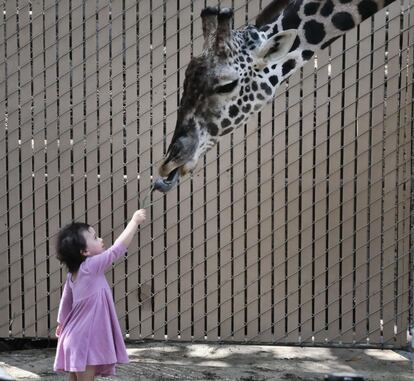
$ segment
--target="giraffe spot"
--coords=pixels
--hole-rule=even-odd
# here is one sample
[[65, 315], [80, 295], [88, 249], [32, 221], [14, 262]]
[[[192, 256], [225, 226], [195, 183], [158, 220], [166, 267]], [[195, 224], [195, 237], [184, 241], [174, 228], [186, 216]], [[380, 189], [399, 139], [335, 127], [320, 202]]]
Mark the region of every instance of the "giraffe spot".
[[332, 44], [332, 42], [336, 40], [338, 37], [339, 36], [335, 37], [327, 41], [321, 45], [321, 49], [324, 49], [331, 44]]
[[270, 28], [270, 25], [265, 25], [261, 27], [260, 30], [260, 31], [265, 32]]
[[222, 128], [225, 128], [231, 125], [231, 121], [228, 119], [226, 118], [222, 120], [221, 124]]
[[327, 17], [332, 14], [334, 9], [334, 5], [331, 0], [328, 0], [324, 5], [321, 10], [320, 14], [324, 17]]
[[303, 51], [302, 52], [302, 56], [303, 60], [307, 61], [308, 60], [313, 56], [314, 52], [310, 50], [305, 50]]
[[287, 7], [284, 12], [282, 20], [282, 28], [283, 30], [292, 29], [297, 29], [301, 23], [301, 19], [298, 15], [302, 2], [303, 1], [299, 0], [294, 2], [293, 1], [292, 5]]
[[344, 4], [349, 3], [353, 0], [340, 0], [340, 3]]
[[278, 77], [275, 75], [271, 76], [269, 78], [270, 83], [274, 86], [276, 86], [276, 85], [278, 82]]
[[269, 72], [269, 68], [267, 67], [265, 67], [263, 71], [264, 71], [264, 73], [268, 74]]
[[346, 12], [337, 12], [332, 18], [332, 22], [334, 26], [338, 29], [342, 31], [346, 31], [353, 28], [355, 25], [355, 23], [352, 17], [352, 15]]
[[218, 127], [215, 123], [209, 122], [207, 125], [207, 129], [210, 135], [212, 136], [216, 136], [218, 133]]
[[231, 105], [229, 108], [229, 116], [232, 118], [236, 117], [239, 112], [239, 110], [238, 106], [234, 105]]
[[238, 99], [237, 103], [240, 107], [242, 103], [242, 100], [240, 99]]
[[254, 101], [254, 97], [253, 93], [250, 93], [249, 96], [250, 101]]
[[241, 116], [235, 120], [235, 124], [238, 125], [240, 122], [241, 124], [241, 122], [244, 118], [244, 116]]
[[266, 98], [262, 95], [264, 94], [259, 93], [258, 92], [257, 97], [259, 100], [263, 100]]
[[296, 64], [296, 61], [293, 59], [291, 59], [283, 63], [282, 70], [282, 75], [284, 76], [286, 75], [295, 68]]
[[273, 35], [278, 33], [278, 27], [276, 23], [273, 28], [272, 35]]
[[242, 107], [242, 111], [245, 113], [248, 113], [250, 111], [251, 107], [250, 103], [247, 103], [246, 105]]
[[232, 128], [227, 128], [223, 130], [220, 134], [220, 136], [223, 136], [228, 134], [234, 129]]
[[298, 48], [300, 44], [300, 40], [299, 36], [296, 36], [295, 40], [289, 52], [293, 52], [294, 51]]
[[252, 84], [252, 89], [253, 91], [257, 91], [258, 90], [258, 86], [256, 81], [253, 81]]
[[261, 105], [260, 104], [256, 104], [254, 107], [254, 110], [257, 111], [261, 108]]
[[323, 24], [318, 22], [314, 20], [310, 20], [305, 23], [304, 26], [305, 37], [307, 41], [311, 44], [317, 44], [321, 42], [324, 38], [326, 34]]
[[259, 39], [259, 35], [254, 31], [250, 31], [250, 36], [253, 40], [257, 40]]
[[312, 3], [305, 4], [304, 11], [305, 16], [315, 15], [318, 9], [320, 4], [315, 2], [310, 2]]
[[373, 1], [369, 0], [362, 0], [358, 5], [358, 10], [361, 16], [362, 20], [363, 20], [369, 17], [376, 12], [377, 12], [378, 8], [377, 4]]
[[248, 101], [248, 97], [246, 94], [243, 98], [243, 101], [246, 102]]
[[250, 86], [247, 85], [245, 88], [246, 93], [250, 92]]

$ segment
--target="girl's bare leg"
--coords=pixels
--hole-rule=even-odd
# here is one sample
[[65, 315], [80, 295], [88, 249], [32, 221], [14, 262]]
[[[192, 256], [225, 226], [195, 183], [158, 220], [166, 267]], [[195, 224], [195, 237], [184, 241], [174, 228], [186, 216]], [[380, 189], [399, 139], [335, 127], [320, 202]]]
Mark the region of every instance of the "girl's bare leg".
[[69, 381], [77, 381], [76, 374], [74, 372], [70, 372], [69, 375]]
[[77, 381], [94, 381], [95, 377], [95, 366], [93, 365], [87, 365], [86, 368], [85, 372], [77, 372], [76, 375]]

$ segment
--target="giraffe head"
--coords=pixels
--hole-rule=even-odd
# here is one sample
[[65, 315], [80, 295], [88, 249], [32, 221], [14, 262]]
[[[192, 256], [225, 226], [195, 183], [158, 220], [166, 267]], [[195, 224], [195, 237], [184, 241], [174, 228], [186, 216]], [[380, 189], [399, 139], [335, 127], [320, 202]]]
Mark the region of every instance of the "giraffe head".
[[265, 104], [273, 99], [278, 78], [272, 74], [273, 69], [285, 59], [295, 40], [297, 34], [296, 30], [286, 30], [268, 37], [265, 33], [250, 25], [241, 30], [233, 31], [231, 27], [233, 13], [231, 9], [219, 9], [209, 7], [201, 12], [204, 40], [202, 56], [193, 58], [186, 69], [183, 92], [178, 111], [176, 127], [165, 158], [159, 170], [161, 176], [178, 179], [177, 173], [183, 176], [195, 168], [200, 157], [217, 143], [219, 139], [247, 121], [251, 115], [261, 110]]

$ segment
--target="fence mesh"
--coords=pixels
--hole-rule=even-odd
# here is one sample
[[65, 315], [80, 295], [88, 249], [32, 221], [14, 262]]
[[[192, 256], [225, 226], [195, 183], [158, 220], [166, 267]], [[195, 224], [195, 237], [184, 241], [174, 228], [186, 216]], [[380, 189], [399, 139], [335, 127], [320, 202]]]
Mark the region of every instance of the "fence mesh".
[[[147, 224], [143, 225], [125, 256], [107, 273], [125, 337], [180, 340], [238, 341], [301, 344], [344, 344], [400, 347], [406, 344], [410, 313], [410, 231], [412, 98], [414, 25], [412, 0], [401, 0], [375, 15], [325, 49], [280, 87], [277, 98], [242, 129], [225, 138], [206, 155], [197, 172], [183, 181], [167, 195], [151, 193]], [[185, 69], [191, 57], [201, 53], [202, 39], [200, 13], [207, 3], [200, 0], [102, 1], [4, 0], [0, 3], [0, 181], [1, 249], [0, 282], [0, 337], [53, 337], [65, 272], [55, 257], [54, 241], [59, 228], [73, 220], [86, 221], [97, 229], [108, 245], [117, 237], [150, 188], [174, 129]], [[251, 21], [269, 1], [252, 0], [239, 2], [221, 1], [220, 6], [233, 6], [236, 29]]]

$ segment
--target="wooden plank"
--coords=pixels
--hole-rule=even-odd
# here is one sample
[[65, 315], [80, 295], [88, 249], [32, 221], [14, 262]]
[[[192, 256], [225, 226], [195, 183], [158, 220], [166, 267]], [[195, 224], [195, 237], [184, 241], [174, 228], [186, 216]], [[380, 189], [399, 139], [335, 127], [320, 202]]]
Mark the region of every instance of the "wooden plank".
[[[71, 96], [70, 67], [70, 36], [69, 3], [65, 2], [59, 2], [57, 10], [59, 17], [57, 25], [57, 39], [58, 43], [57, 54], [57, 77], [59, 92], [59, 106], [58, 110], [59, 118], [59, 181], [60, 185], [59, 192], [60, 196], [59, 205], [59, 227], [64, 226], [72, 221], [72, 216], [71, 171]], [[60, 272], [59, 287], [61, 293], [66, 279], [65, 275], [66, 271], [62, 272], [56, 266], [56, 271]]]
[[[179, 210], [180, 214], [179, 221], [179, 275], [178, 302], [179, 324], [178, 328], [180, 340], [191, 340], [191, 331], [192, 317], [191, 313], [192, 307], [192, 300], [191, 296], [192, 288], [192, 228], [193, 224], [192, 219], [193, 202], [192, 189], [192, 181], [188, 178], [182, 181], [179, 186]], [[180, 85], [182, 86], [185, 75], [185, 71], [187, 64], [190, 60], [193, 49], [192, 43], [192, 29], [194, 13], [191, 2], [178, 2], [179, 8], [177, 12], [179, 17], [179, 34], [178, 38], [179, 60], [179, 71]]]
[[259, 302], [258, 309], [259, 318], [258, 333], [253, 339], [253, 341], [268, 342], [273, 342], [273, 313], [274, 297], [273, 293], [275, 280], [273, 271], [274, 267], [274, 248], [275, 244], [274, 239], [274, 183], [273, 181], [275, 165], [274, 158], [274, 142], [275, 126], [273, 121], [274, 105], [270, 104], [263, 109], [260, 114], [260, 123], [258, 137], [259, 154], [260, 161], [258, 164], [258, 179], [260, 179], [260, 192], [258, 192], [258, 244], [258, 275], [260, 287], [258, 291]]
[[75, 220], [84, 219], [84, 213], [87, 208], [86, 201], [84, 163], [84, 94], [83, 84], [84, 78], [83, 72], [84, 66], [83, 61], [84, 57], [83, 44], [78, 43], [83, 40], [82, 22], [83, 16], [82, 1], [78, 0], [72, 2], [72, 85], [73, 109], [72, 113], [73, 119], [72, 123], [73, 129], [73, 194], [74, 201], [73, 204], [73, 217]]
[[[150, 97], [148, 94], [151, 88], [150, 69], [150, 19], [149, 15], [151, 11], [149, 2], [137, 2], [139, 18], [138, 25], [138, 73], [139, 77], [138, 100], [139, 114], [138, 118], [139, 124], [139, 138], [138, 142], [139, 164], [139, 176], [140, 174], [139, 187], [140, 197], [151, 186], [149, 168], [151, 164], [151, 153], [149, 147], [151, 147], [150, 134], [149, 128], [150, 124]], [[152, 257], [152, 246], [151, 242], [152, 238], [151, 224], [147, 224], [140, 231], [140, 243], [141, 253], [139, 262], [140, 268], [138, 279], [141, 288], [149, 291], [150, 296], [144, 300], [141, 299], [142, 304], [139, 311], [140, 315], [140, 335], [144, 338], [149, 338], [153, 333], [153, 325], [152, 318], [155, 298], [151, 298], [151, 293], [159, 289], [154, 290], [154, 280], [152, 277], [154, 273]], [[154, 305], [157, 310], [161, 307], [162, 303], [158, 303]], [[155, 214], [152, 219], [156, 221], [157, 216]], [[161, 251], [156, 254], [161, 256]]]
[[356, 198], [355, 194], [356, 186], [356, 159], [357, 149], [356, 138], [357, 134], [356, 113], [357, 79], [357, 47], [356, 43], [357, 39], [357, 29], [355, 28], [348, 32], [345, 36], [345, 47], [346, 51], [345, 60], [344, 94], [343, 115], [343, 164], [342, 171], [343, 175], [342, 180], [342, 240], [342, 311], [342, 339], [344, 342], [351, 343], [355, 340], [355, 297], [356, 286], [355, 281], [355, 265], [356, 261], [355, 252], [355, 228]]
[[[326, 332], [327, 324], [327, 296], [329, 291], [327, 287], [327, 276], [328, 252], [327, 239], [329, 233], [327, 229], [329, 216], [328, 213], [328, 200], [330, 185], [329, 161], [330, 149], [330, 143], [329, 139], [330, 131], [330, 105], [327, 101], [330, 93], [330, 66], [328, 50], [324, 50], [315, 57], [317, 64], [316, 80], [315, 107], [315, 128], [314, 137], [315, 145], [314, 149], [313, 170], [312, 176], [314, 177], [313, 197], [313, 226], [312, 239], [313, 243], [312, 248], [313, 253], [311, 270], [312, 276], [311, 329], [312, 333], [304, 337], [304, 341], [309, 342], [321, 342], [325, 340], [327, 336]], [[308, 65], [314, 67], [316, 62], [312, 59]]]
[[29, 2], [21, 2], [18, 7], [26, 7], [27, 11], [19, 12], [19, 44], [20, 48], [19, 52], [20, 70], [20, 102], [21, 154], [20, 159], [22, 166], [21, 176], [22, 238], [23, 273], [24, 281], [24, 336], [32, 337], [36, 336], [36, 315], [34, 255], [34, 241], [33, 220], [34, 216], [33, 201], [33, 180], [32, 175], [33, 171], [32, 164], [33, 151], [32, 146], [32, 138], [31, 69], [30, 34], [27, 27], [30, 22], [28, 8]]
[[[165, 271], [163, 275], [166, 286], [166, 290], [161, 294], [165, 299], [165, 320], [166, 320], [164, 332], [159, 333], [162, 338], [161, 334], [166, 334], [168, 338], [174, 340], [178, 339], [180, 319], [179, 315], [180, 303], [179, 296], [180, 278], [178, 280], [180, 256], [181, 255], [179, 242], [180, 232], [180, 222], [181, 218], [179, 205], [181, 186], [175, 188], [167, 197], [168, 212], [166, 214], [166, 229], [167, 227], [166, 239], [168, 254], [164, 251], [163, 256]], [[160, 0], [152, 5], [159, 16], [153, 19], [153, 26], [152, 43], [155, 48], [153, 52], [153, 73], [157, 84], [161, 84], [163, 80], [163, 32], [163, 22], [162, 18], [163, 12], [162, 1]], [[167, 4], [166, 15], [169, 24], [171, 28], [165, 37], [167, 38], [167, 55], [170, 56], [172, 52], [177, 51], [177, 47], [179, 42], [179, 35], [176, 30], [182, 26], [178, 22], [178, 4], [175, 0], [172, 4]], [[171, 62], [175, 65], [170, 68], [172, 72], [171, 82], [167, 83], [166, 94], [176, 93], [178, 84], [184, 79], [177, 76], [177, 71], [180, 60], [177, 56]], [[163, 116], [163, 110], [162, 91], [154, 91], [152, 95], [153, 97], [153, 107], [158, 107], [158, 117], [153, 120], [153, 126], [161, 126], [160, 122]], [[177, 98], [172, 97], [167, 100], [166, 107], [166, 114], [170, 119], [167, 131], [176, 120]], [[159, 148], [157, 152], [162, 152]], [[187, 59], [183, 58], [186, 63]], [[174, 25], [176, 29], [172, 29]]]
[[100, 234], [99, 229], [97, 224], [99, 219], [98, 197], [98, 154], [97, 150], [98, 144], [98, 126], [98, 111], [97, 107], [98, 97], [97, 56], [96, 47], [98, 36], [96, 35], [97, 23], [96, 19], [97, 5], [91, 2], [85, 2], [85, 38], [84, 45], [86, 50], [85, 69], [85, 81], [84, 85], [85, 97], [85, 114], [86, 112], [85, 123], [86, 142], [85, 151], [85, 169], [86, 173], [85, 184], [87, 195], [87, 208], [85, 212], [85, 219], [90, 225], [94, 226], [98, 234]]
[[302, 84], [302, 114], [302, 157], [301, 162], [302, 174], [301, 203], [302, 214], [301, 221], [301, 261], [300, 265], [301, 273], [301, 311], [300, 320], [301, 324], [300, 333], [300, 342], [308, 338], [313, 336], [314, 296], [315, 292], [314, 283], [314, 271], [313, 267], [316, 254], [314, 250], [314, 232], [315, 214], [314, 209], [315, 187], [316, 132], [315, 123], [316, 112], [315, 103], [316, 99], [315, 86], [315, 71], [313, 58], [303, 67]]
[[[98, 149], [99, 155], [99, 171], [100, 175], [99, 184], [99, 222], [98, 227], [106, 247], [109, 247], [115, 239], [112, 229], [112, 156], [111, 137], [112, 131], [111, 108], [111, 56], [110, 31], [111, 19], [109, 5], [105, 8], [99, 9], [98, 20], [100, 30], [98, 40], [98, 58], [99, 106], [99, 145]], [[112, 270], [108, 270], [107, 275], [110, 285], [112, 280]]]
[[[261, 255], [259, 234], [260, 236], [260, 205], [258, 201], [261, 189], [260, 166], [260, 151], [261, 137], [259, 125], [260, 125], [260, 116], [256, 115], [252, 115], [247, 124], [246, 149], [246, 193], [245, 197], [246, 213], [246, 244], [247, 248], [246, 253], [246, 279], [247, 283], [246, 292], [247, 302], [246, 315], [246, 340], [256, 339], [260, 329], [260, 295], [261, 281], [259, 263]], [[247, 10], [246, 15], [249, 21], [254, 18], [260, 5], [259, 1], [255, 0], [247, 2]]]
[[358, 122], [356, 183], [356, 206], [355, 245], [355, 284], [356, 288], [355, 293], [355, 341], [364, 344], [369, 343], [368, 326], [369, 313], [368, 308], [368, 303], [370, 268], [369, 258], [370, 238], [370, 215], [369, 211], [370, 195], [370, 168], [372, 155], [371, 150], [371, 138], [370, 131], [371, 121], [370, 108], [371, 96], [370, 92], [371, 86], [371, 55], [366, 53], [371, 51], [371, 35], [372, 21], [370, 19], [360, 25], [359, 30], [359, 39], [358, 50], [359, 54], [358, 71], [357, 118]]
[[300, 72], [289, 77], [288, 100], [288, 125], [286, 126], [288, 135], [286, 143], [287, 147], [287, 234], [287, 260], [286, 264], [287, 276], [287, 330], [286, 341], [291, 343], [298, 342], [299, 338], [300, 317], [299, 319], [300, 297], [299, 270], [301, 253], [300, 248], [300, 230], [301, 230], [299, 213], [301, 205], [300, 185], [301, 171], [300, 164], [301, 150], [300, 135], [301, 133], [299, 121], [300, 115], [300, 105], [297, 100], [300, 99]]
[[43, 5], [38, 3], [32, 4], [32, 18], [39, 21], [32, 23], [32, 33], [34, 37], [32, 41], [33, 67], [33, 110], [34, 115], [33, 136], [34, 161], [33, 168], [35, 176], [34, 179], [34, 200], [36, 212], [34, 216], [35, 250], [36, 308], [37, 336], [46, 338], [49, 334], [48, 319], [48, 300], [46, 255], [47, 249], [46, 212], [47, 206], [46, 185], [45, 150], [45, 131], [44, 129], [46, 124], [44, 112], [44, 69], [45, 65], [43, 53], [44, 49], [43, 42], [43, 34], [44, 28], [43, 21]]
[[57, 79], [56, 54], [56, 42], [57, 37], [55, 24], [56, 12], [56, 8], [51, 5], [56, 4], [51, 0], [45, 2], [45, 8], [48, 9], [45, 14], [45, 30], [44, 39], [46, 48], [45, 55], [45, 69], [46, 123], [45, 138], [47, 146], [46, 158], [47, 172], [47, 213], [46, 211], [48, 240], [47, 261], [49, 280], [48, 288], [49, 294], [49, 328], [50, 334], [54, 333], [57, 322], [57, 316], [60, 297], [60, 286], [61, 280], [60, 271], [60, 267], [54, 259], [55, 251], [55, 235], [57, 234], [60, 223], [59, 212], [60, 201], [59, 166], [59, 148], [58, 99], [56, 77]]
[[414, 27], [410, 23], [410, 13], [408, 9], [412, 2], [408, 1], [404, 1], [402, 5], [404, 10], [401, 34], [401, 56], [400, 79], [401, 83], [400, 96], [400, 115], [398, 171], [398, 246], [398, 250], [397, 319], [396, 344], [402, 347], [407, 345], [407, 332], [409, 328], [410, 296], [410, 227], [410, 211], [411, 183], [410, 179], [411, 167], [409, 158], [411, 154], [410, 149], [411, 136], [412, 100], [412, 62], [409, 60], [411, 67], [405, 67], [410, 51], [410, 46], [412, 33], [409, 29]]
[[395, 257], [397, 249], [397, 238], [395, 229], [396, 223], [395, 206], [397, 201], [397, 190], [396, 186], [397, 182], [398, 116], [399, 81], [398, 77], [399, 67], [399, 44], [400, 24], [399, 15], [400, 11], [399, 7], [389, 7], [388, 35], [388, 49], [386, 79], [386, 89], [385, 96], [387, 100], [386, 107], [386, 114], [384, 121], [384, 160], [383, 164], [384, 168], [383, 199], [383, 240], [384, 244], [383, 255], [383, 281], [382, 285], [383, 289], [383, 329], [384, 343], [393, 344], [395, 340], [395, 324], [396, 320], [395, 311], [396, 302], [395, 297], [396, 286], [394, 276], [396, 269]]
[[[137, 196], [139, 187], [139, 181], [138, 177], [139, 171], [138, 144], [139, 124], [137, 117], [139, 111], [137, 101], [136, 102], [138, 89], [137, 76], [137, 63], [138, 59], [136, 27], [138, 12], [138, 6], [135, 1], [127, 1], [125, 4], [126, 13], [125, 14], [125, 43], [126, 49], [125, 60], [126, 70], [125, 74], [126, 100], [125, 120], [126, 124], [126, 175], [127, 180], [126, 191], [127, 215], [129, 219], [139, 207], [140, 200]], [[129, 247], [129, 251], [126, 274], [127, 274], [126, 288], [127, 296], [126, 300], [127, 330], [130, 339], [139, 339], [139, 307], [141, 302], [142, 290], [139, 284], [139, 265], [140, 247], [139, 243], [140, 233], [140, 228], [137, 235], [135, 235]], [[151, 218], [148, 212], [147, 218]]]
[[284, 343], [283, 339], [287, 330], [286, 315], [287, 304], [286, 301], [287, 290], [286, 279], [286, 262], [287, 258], [286, 245], [286, 221], [287, 217], [286, 202], [287, 195], [286, 182], [286, 141], [287, 137], [286, 122], [286, 91], [285, 86], [281, 86], [278, 91], [277, 96], [274, 102], [274, 123], [275, 127], [274, 150], [274, 174], [273, 179], [274, 201], [273, 211], [274, 215], [274, 257], [273, 266], [274, 292], [272, 321], [273, 329], [272, 334], [274, 342], [279, 343]]
[[[233, 259], [232, 278], [233, 276], [232, 289], [233, 300], [232, 309], [232, 338], [236, 341], [244, 340], [245, 336], [246, 314], [246, 299], [247, 295], [246, 284], [247, 269], [246, 268], [246, 256], [245, 252], [246, 246], [245, 222], [246, 218], [245, 196], [246, 192], [246, 185], [245, 178], [246, 168], [244, 160], [246, 152], [246, 145], [245, 141], [246, 135], [246, 126], [242, 125], [231, 135], [231, 146], [233, 147], [232, 166], [232, 171], [231, 175], [233, 179], [232, 189], [233, 205], [233, 214], [232, 218], [233, 228], [233, 243], [232, 247], [233, 255]], [[245, 3], [241, 3], [244, 5], [236, 5], [234, 11], [234, 29], [246, 24]]]
[[21, 173], [20, 160], [20, 150], [19, 141], [20, 137], [19, 118], [19, 113], [18, 109], [19, 105], [19, 73], [12, 68], [19, 68], [18, 55], [17, 25], [16, 4], [9, 2], [6, 5], [6, 13], [7, 17], [6, 28], [7, 50], [6, 48], [7, 66], [11, 68], [11, 72], [7, 79], [8, 117], [8, 181], [9, 189], [13, 189], [13, 192], [9, 192], [9, 246], [10, 254], [11, 293], [10, 297], [11, 303], [11, 335], [15, 337], [21, 337], [23, 332], [23, 315], [24, 311], [23, 282], [21, 270], [22, 266], [21, 251], [21, 241], [22, 234], [21, 230], [20, 217], [21, 210], [20, 203], [21, 202], [20, 193], [21, 189], [20, 184]]
[[[338, 335], [340, 331], [342, 322], [342, 267], [341, 263], [342, 255], [342, 246], [341, 242], [343, 234], [341, 224], [342, 219], [341, 212], [341, 167], [342, 163], [341, 158], [342, 136], [341, 120], [342, 94], [340, 90], [342, 87], [342, 77], [343, 65], [342, 61], [343, 45], [343, 39], [340, 38], [331, 45], [331, 60], [329, 68], [331, 73], [330, 88], [328, 94], [331, 98], [329, 112], [328, 116], [329, 120], [329, 124], [327, 157], [329, 158], [327, 164], [327, 175], [329, 180], [326, 190], [328, 197], [326, 208], [326, 212], [328, 216], [325, 227], [325, 231], [328, 231], [326, 254], [324, 264], [326, 269], [324, 282], [326, 291], [324, 303], [326, 307], [324, 319], [324, 324], [327, 330], [322, 337], [317, 339], [315, 334], [315, 342], [319, 342], [325, 338], [333, 341]], [[315, 316], [315, 330], [319, 322], [320, 316]], [[318, 312], [321, 307], [317, 307]], [[322, 235], [322, 231], [318, 234]]]
[[[112, 187], [112, 212], [113, 230], [114, 238], [119, 236], [122, 231], [130, 216], [126, 216], [125, 196], [124, 192], [125, 184], [124, 173], [125, 169], [124, 162], [124, 136], [125, 132], [124, 107], [124, 89], [125, 85], [123, 72], [124, 68], [124, 59], [125, 55], [123, 29], [124, 31], [123, 19], [124, 5], [120, 2], [116, 2], [112, 4], [112, 38], [111, 42], [112, 50], [112, 69], [111, 73], [112, 91]], [[124, 313], [125, 309], [125, 277], [126, 257], [122, 257], [113, 267], [113, 293], [116, 308], [119, 316], [124, 316], [120, 321], [121, 331], [125, 332], [126, 326], [126, 322]]]
[[[8, 239], [8, 200], [7, 177], [7, 167], [5, 159], [8, 155], [6, 140], [8, 134], [6, 130], [6, 121], [5, 117], [7, 112], [6, 103], [7, 97], [6, 86], [0, 86], [0, 117], [1, 121], [0, 136], [1, 148], [0, 173], [0, 241], [4, 243], [4, 246], [8, 248], [9, 244]], [[9, 307], [10, 303], [9, 286], [9, 257], [7, 248], [3, 262], [3, 264], [0, 270], [0, 337], [7, 337], [9, 334]], [[5, 45], [6, 37], [4, 28], [5, 20], [5, 3], [0, 6], [1, 17], [0, 18], [0, 82], [5, 82], [6, 64], [6, 50]]]
[[378, 292], [382, 286], [382, 263], [383, 259], [382, 228], [382, 190], [383, 172], [382, 168], [383, 146], [384, 80], [385, 34], [386, 36], [384, 11], [374, 15], [373, 23], [374, 27], [373, 41], [372, 68], [371, 82], [372, 80], [371, 121], [370, 131], [371, 139], [371, 161], [370, 212], [370, 240], [369, 255], [370, 261], [369, 268], [370, 272], [368, 302], [368, 308], [369, 318], [368, 322], [370, 343], [381, 343], [382, 339], [382, 291]]

